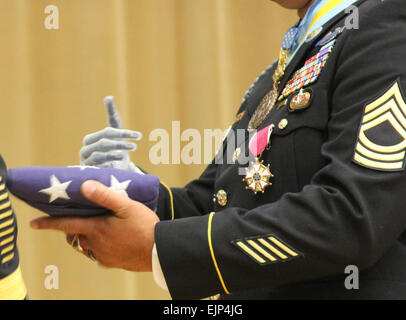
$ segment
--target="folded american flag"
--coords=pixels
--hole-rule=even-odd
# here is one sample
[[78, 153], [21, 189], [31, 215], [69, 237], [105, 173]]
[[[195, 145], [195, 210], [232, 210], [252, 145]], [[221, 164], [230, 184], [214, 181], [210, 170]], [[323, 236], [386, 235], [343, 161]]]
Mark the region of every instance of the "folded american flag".
[[107, 214], [108, 210], [97, 205], [84, 198], [81, 192], [81, 186], [85, 181], [92, 180], [98, 181], [117, 193], [142, 203], [147, 206], [152, 210], [156, 210], [159, 188], [159, 179], [155, 176], [147, 174], [140, 174], [122, 170], [110, 168], [101, 168], [82, 166], [74, 166], [72, 167], [28, 167], [8, 169], [8, 175], [7, 186], [11, 193], [31, 206], [40, 210], [52, 216], [93, 216]]

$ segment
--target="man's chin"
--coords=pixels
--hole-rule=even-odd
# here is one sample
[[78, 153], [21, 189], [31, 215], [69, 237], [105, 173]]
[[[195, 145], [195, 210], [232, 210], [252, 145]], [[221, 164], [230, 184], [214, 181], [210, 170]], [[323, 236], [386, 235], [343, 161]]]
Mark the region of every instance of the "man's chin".
[[283, 8], [290, 9], [300, 10], [306, 7], [307, 7], [308, 3], [312, 1], [308, 0], [271, 0], [271, 1], [276, 3], [283, 7]]

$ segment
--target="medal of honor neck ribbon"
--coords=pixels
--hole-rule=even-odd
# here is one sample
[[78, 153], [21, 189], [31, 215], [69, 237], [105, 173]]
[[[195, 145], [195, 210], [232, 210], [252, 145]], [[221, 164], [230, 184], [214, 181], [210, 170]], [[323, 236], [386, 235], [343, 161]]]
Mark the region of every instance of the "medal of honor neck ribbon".
[[267, 93], [260, 103], [253, 115], [249, 123], [248, 128], [249, 130], [256, 129], [260, 126], [276, 103], [278, 96], [280, 82], [284, 75], [287, 67], [301, 47], [307, 38], [308, 35], [313, 33], [317, 28], [321, 30], [323, 25], [356, 1], [358, 0], [317, 0], [309, 9], [304, 18], [286, 32], [282, 42], [278, 63], [273, 75], [273, 87], [271, 91]]
[[292, 28], [288, 30], [287, 34], [286, 34], [282, 43], [282, 50], [288, 49], [288, 57], [286, 67], [293, 60], [296, 54], [300, 49], [307, 38], [311, 34], [328, 22], [344, 10], [357, 1], [358, 0], [317, 0], [308, 10], [304, 17], [297, 26], [296, 34], [288, 47], [284, 49], [285, 44], [285, 40], [289, 40], [290, 36], [289, 33]]

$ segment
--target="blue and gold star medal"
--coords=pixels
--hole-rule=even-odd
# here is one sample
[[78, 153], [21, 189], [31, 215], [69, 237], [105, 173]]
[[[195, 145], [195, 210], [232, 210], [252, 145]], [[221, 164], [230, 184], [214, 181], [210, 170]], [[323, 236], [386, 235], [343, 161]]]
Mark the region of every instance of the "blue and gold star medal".
[[259, 192], [264, 193], [266, 188], [272, 185], [270, 179], [274, 177], [270, 170], [270, 165], [265, 166], [263, 163], [265, 161], [260, 161], [260, 158], [263, 152], [266, 148], [269, 149], [270, 145], [270, 139], [274, 126], [270, 125], [261, 130], [254, 135], [250, 142], [249, 147], [251, 153], [256, 157], [254, 162], [251, 162], [250, 167], [246, 169], [246, 174], [243, 180], [247, 184], [246, 189], [253, 191], [255, 195]]

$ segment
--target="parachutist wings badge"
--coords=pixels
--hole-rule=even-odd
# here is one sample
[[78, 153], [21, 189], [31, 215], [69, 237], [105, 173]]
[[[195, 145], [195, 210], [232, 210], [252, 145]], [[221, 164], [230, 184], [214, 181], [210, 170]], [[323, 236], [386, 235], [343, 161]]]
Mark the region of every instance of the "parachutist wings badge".
[[381, 171], [403, 171], [405, 167], [406, 129], [406, 107], [405, 98], [401, 90], [400, 80], [398, 80], [381, 96], [372, 102], [366, 105], [361, 123], [353, 157], [353, 161], [358, 164], [365, 167]]

